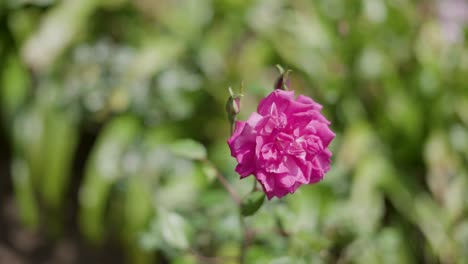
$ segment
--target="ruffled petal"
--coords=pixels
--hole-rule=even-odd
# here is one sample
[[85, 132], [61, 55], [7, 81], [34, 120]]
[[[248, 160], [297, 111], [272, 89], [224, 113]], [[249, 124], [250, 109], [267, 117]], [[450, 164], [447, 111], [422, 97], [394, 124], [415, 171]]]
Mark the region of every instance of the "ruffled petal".
[[255, 141], [256, 134], [254, 130], [255, 125], [263, 118], [256, 113], [252, 113], [247, 122], [237, 121], [236, 124], [235, 130], [231, 138], [229, 138], [227, 142], [230, 148], [231, 152], [231, 156], [235, 157], [241, 153], [243, 153], [247, 151]]
[[271, 199], [275, 196], [274, 190], [276, 189], [275, 181], [273, 177], [268, 177], [268, 176], [264, 171], [260, 170], [255, 173], [255, 176], [262, 187], [269, 201]]
[[238, 161], [238, 165], [236, 166], [235, 170], [241, 177], [242, 178], [246, 177], [254, 173], [256, 169], [254, 153], [250, 149], [244, 153], [243, 154], [236, 157]]
[[247, 123], [242, 121], [238, 121], [235, 123], [235, 127], [233, 135], [227, 140], [228, 145], [231, 147], [231, 151], [232, 149], [231, 145], [233, 145], [233, 142], [238, 139], [241, 134], [245, 128], [245, 127]]
[[299, 103], [306, 105], [310, 108], [314, 110], [318, 110], [319, 112], [322, 108], [322, 104], [321, 106], [320, 104], [315, 102], [314, 100], [309, 97], [303, 95], [299, 95], [297, 99], [295, 100]]
[[285, 110], [289, 107], [290, 103], [290, 102], [294, 100], [294, 91], [273, 90], [275, 91], [271, 92], [268, 96], [261, 100], [258, 106], [257, 112], [261, 115], [264, 116], [269, 115], [271, 112], [273, 104], [274, 105], [276, 109], [276, 111], [281, 112], [285, 112]]
[[316, 135], [321, 139], [323, 147], [326, 148], [334, 138], [335, 137], [335, 133], [332, 132], [328, 126], [322, 123], [318, 123], [316, 126]]
[[257, 123], [261, 121], [263, 117], [264, 116], [262, 116], [255, 112], [253, 112], [247, 120], [248, 121], [246, 121], [249, 126], [253, 128], [256, 127]]
[[[295, 182], [306, 183], [308, 182], [308, 178], [306, 173], [304, 172], [307, 172], [307, 168], [306, 163], [294, 157], [287, 157], [284, 162], [286, 167], [288, 168], [288, 174], [293, 177], [293, 178]], [[293, 186], [292, 185], [292, 184], [288, 186], [289, 187]]]

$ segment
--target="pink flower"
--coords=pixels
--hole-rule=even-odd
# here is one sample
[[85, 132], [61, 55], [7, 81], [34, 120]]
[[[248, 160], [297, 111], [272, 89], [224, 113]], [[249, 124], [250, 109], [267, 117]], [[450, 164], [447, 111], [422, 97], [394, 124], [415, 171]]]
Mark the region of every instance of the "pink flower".
[[242, 178], [253, 174], [260, 183], [269, 200], [275, 196], [279, 198], [289, 193], [294, 193], [298, 187], [304, 184], [311, 184], [320, 181], [329, 170], [331, 153], [328, 147], [335, 135], [329, 128], [330, 122], [320, 113], [322, 106], [306, 96], [301, 95], [295, 100], [293, 91], [286, 91], [277, 89], [261, 101], [256, 112], [252, 113], [246, 122], [237, 121], [234, 133], [227, 142], [230, 148], [232, 156], [236, 158], [238, 163], [236, 170]]

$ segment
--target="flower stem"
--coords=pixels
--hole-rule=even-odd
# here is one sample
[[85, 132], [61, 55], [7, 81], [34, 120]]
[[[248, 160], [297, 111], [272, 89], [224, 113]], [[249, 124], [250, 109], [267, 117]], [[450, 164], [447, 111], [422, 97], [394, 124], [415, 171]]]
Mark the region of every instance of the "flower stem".
[[248, 242], [247, 240], [248, 238], [247, 230], [245, 220], [241, 212], [241, 210], [239, 207], [239, 217], [240, 225], [242, 232], [242, 238], [240, 248], [239, 262], [240, 264], [244, 264], [247, 250]]
[[210, 164], [216, 171], [215, 175], [219, 182], [220, 182], [224, 189], [226, 189], [233, 200], [236, 204], [238, 206], [240, 206], [241, 202], [241, 198], [240, 197], [236, 192], [232, 186], [230, 185], [228, 181], [214, 165], [208, 160], [204, 160], [203, 162]]
[[252, 190], [251, 192], [253, 192], [257, 190], [257, 180], [255, 179], [254, 178]]
[[[240, 242], [239, 264], [244, 264], [245, 262], [246, 255], [248, 244], [248, 238], [247, 229], [244, 217], [242, 213], [242, 200], [232, 187], [224, 176], [220, 172], [215, 166], [213, 166], [216, 170], [216, 176], [219, 181], [228, 192], [236, 204], [238, 208], [239, 221], [242, 234], [242, 238]], [[232, 137], [235, 129], [235, 123], [236, 117], [234, 116], [230, 122], [230, 133]], [[228, 88], [232, 98], [233, 93], [231, 88]], [[256, 181], [254, 181], [253, 192], [256, 188]], [[241, 93], [243, 90], [243, 82], [241, 85]], [[210, 162], [207, 159], [206, 162]]]
[[[240, 197], [234, 189], [229, 183], [228, 181], [215, 166], [211, 166], [216, 170], [215, 176], [221, 184], [227, 191], [238, 208], [239, 219], [242, 235], [241, 243], [240, 247], [239, 262], [241, 264], [245, 264], [245, 258], [247, 250], [248, 243], [247, 238], [248, 240], [247, 228], [245, 222], [244, 216], [242, 214], [241, 205], [242, 201]], [[210, 160], [204, 160], [202, 161], [211, 164]], [[254, 181], [253, 191], [256, 187], [256, 181]]]
[[235, 118], [232, 123], [230, 125], [230, 130], [231, 136], [234, 132], [235, 126], [235, 120], [236, 122]]

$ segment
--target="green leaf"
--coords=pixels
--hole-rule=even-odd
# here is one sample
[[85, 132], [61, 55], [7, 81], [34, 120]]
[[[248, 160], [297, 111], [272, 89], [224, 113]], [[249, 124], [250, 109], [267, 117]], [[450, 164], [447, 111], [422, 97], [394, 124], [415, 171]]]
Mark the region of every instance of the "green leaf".
[[210, 163], [203, 163], [201, 166], [204, 176], [205, 175], [208, 182], [213, 182], [216, 178], [217, 171], [215, 167]]
[[257, 191], [256, 191], [249, 193], [243, 200], [241, 206], [241, 212], [243, 216], [250, 216], [256, 213], [262, 205], [264, 201], [265, 195], [263, 192]]
[[75, 123], [72, 117], [64, 112], [50, 110], [45, 116], [45, 131], [43, 141], [43, 145], [47, 147], [47, 154], [43, 159], [44, 163], [43, 170], [43, 179], [41, 187], [41, 191], [47, 206], [54, 210], [59, 210], [64, 203], [63, 198], [67, 191], [71, 173], [71, 169], [77, 142], [78, 142], [78, 131]]
[[171, 246], [175, 248], [184, 250], [189, 248], [189, 238], [188, 236], [189, 226], [187, 222], [183, 217], [176, 213], [162, 209], [158, 211], [159, 219], [159, 226], [161, 235], [164, 240]]
[[34, 188], [41, 185], [42, 179], [43, 169], [45, 165], [44, 158], [44, 150], [47, 146], [44, 146], [43, 138], [45, 137], [44, 116], [44, 112], [35, 104], [20, 111], [13, 121], [13, 132], [12, 137], [14, 152], [23, 155], [27, 163], [30, 170], [32, 184]]
[[128, 177], [128, 186], [125, 195], [125, 199], [123, 203], [123, 212], [124, 222], [123, 233], [128, 243], [133, 243], [150, 219], [151, 215], [153, 212], [151, 192], [150, 186], [138, 175], [132, 175]]
[[22, 223], [32, 230], [37, 230], [39, 223], [39, 212], [38, 207], [37, 200], [34, 193], [33, 187], [33, 183], [31, 178], [30, 169], [28, 165], [27, 161], [20, 157], [14, 157], [12, 164], [11, 173], [12, 181], [14, 189], [16, 201]]
[[13, 114], [21, 107], [27, 99], [30, 84], [30, 80], [26, 68], [22, 64], [19, 58], [11, 54], [6, 60], [3, 70], [0, 74], [0, 95], [2, 115], [4, 115], [7, 120], [11, 120], [13, 118]]
[[183, 139], [175, 142], [170, 145], [170, 150], [175, 154], [189, 159], [200, 160], [206, 159], [207, 153], [206, 148], [200, 143], [191, 139]]
[[124, 151], [131, 145], [138, 136], [140, 132], [140, 126], [138, 120], [132, 116], [120, 116], [114, 118], [108, 122], [106, 126], [100, 134], [96, 144], [94, 146], [86, 165], [85, 172], [85, 178], [80, 188], [80, 225], [86, 237], [96, 242], [101, 241], [107, 227], [106, 225], [105, 212], [112, 185], [124, 175], [120, 165]]

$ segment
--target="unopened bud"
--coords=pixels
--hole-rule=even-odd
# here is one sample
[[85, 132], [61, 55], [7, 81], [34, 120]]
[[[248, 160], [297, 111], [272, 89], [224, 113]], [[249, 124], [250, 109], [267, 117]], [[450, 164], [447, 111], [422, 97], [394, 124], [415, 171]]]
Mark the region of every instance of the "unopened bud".
[[280, 65], [276, 65], [280, 73], [280, 75], [276, 81], [274, 87], [274, 89], [289, 90], [290, 86], [290, 82], [289, 75], [292, 71], [288, 69], [288, 70], [285, 71]]
[[226, 107], [226, 112], [227, 110], [228, 115], [237, 115], [240, 111], [240, 97], [229, 97]]
[[226, 110], [228, 117], [229, 122], [231, 126], [231, 132], [233, 132], [234, 126], [237, 116], [240, 111], [240, 100], [242, 96], [242, 94], [234, 94], [231, 88], [232, 87], [229, 87], [229, 91], [230, 95], [227, 101], [226, 106]]

